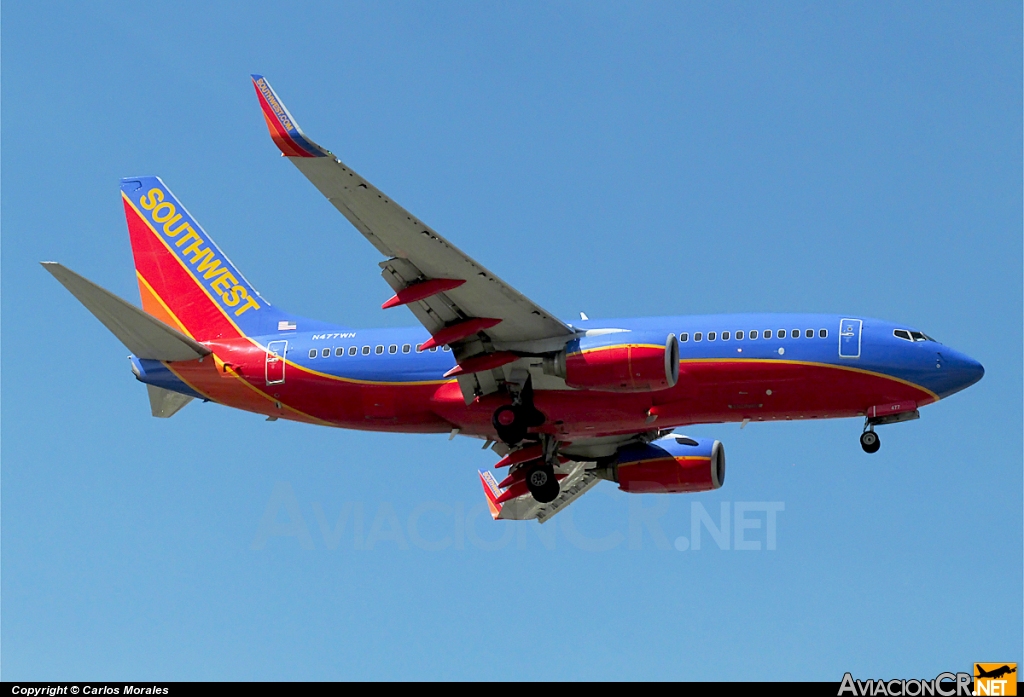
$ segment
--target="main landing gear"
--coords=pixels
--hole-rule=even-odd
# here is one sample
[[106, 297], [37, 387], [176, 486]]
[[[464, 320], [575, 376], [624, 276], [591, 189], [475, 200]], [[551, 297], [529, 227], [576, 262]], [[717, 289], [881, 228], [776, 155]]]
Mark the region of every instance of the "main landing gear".
[[553, 467], [550, 463], [544, 463], [533, 466], [526, 476], [527, 488], [535, 500], [540, 503], [547, 503], [553, 501], [560, 494], [560, 488]]
[[509, 445], [513, 446], [521, 442], [526, 436], [529, 428], [544, 424], [545, 416], [534, 407], [533, 398], [532, 377], [528, 377], [519, 393], [515, 395], [512, 405], [504, 405], [496, 409], [492, 417], [492, 424], [500, 440]]
[[860, 443], [863, 450], [867, 453], [876, 453], [880, 448], [880, 441], [878, 436], [873, 429], [873, 425], [867, 424], [864, 431], [860, 437]]

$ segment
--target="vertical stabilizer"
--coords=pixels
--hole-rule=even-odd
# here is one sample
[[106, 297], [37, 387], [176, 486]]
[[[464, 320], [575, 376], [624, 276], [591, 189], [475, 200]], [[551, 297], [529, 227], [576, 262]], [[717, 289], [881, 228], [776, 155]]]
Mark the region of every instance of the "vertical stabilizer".
[[197, 341], [255, 335], [275, 324], [280, 314], [258, 293], [158, 177], [126, 177], [121, 183], [123, 201], [143, 307], [145, 311]]

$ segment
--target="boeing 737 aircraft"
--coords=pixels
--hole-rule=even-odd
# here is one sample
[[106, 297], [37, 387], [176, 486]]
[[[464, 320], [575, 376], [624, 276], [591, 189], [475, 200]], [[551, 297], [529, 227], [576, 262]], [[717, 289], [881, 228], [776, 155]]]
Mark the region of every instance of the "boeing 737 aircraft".
[[706, 491], [723, 486], [725, 454], [720, 441], [672, 434], [674, 428], [710, 423], [862, 417], [861, 447], [870, 454], [880, 449], [875, 427], [919, 418], [919, 409], [966, 388], [983, 377], [982, 365], [908, 325], [851, 315], [747, 314], [562, 321], [508, 285], [305, 135], [264, 78], [253, 76], [256, 94], [272, 139], [283, 154], [382, 255], [381, 273], [394, 292], [382, 308], [407, 307], [422, 326], [405, 329], [353, 329], [299, 317], [273, 306], [251, 285], [157, 176], [126, 177], [120, 186], [141, 297], [142, 310], [54, 262], [43, 266], [130, 349], [133, 374], [147, 386], [153, 416], [169, 417], [195, 398], [278, 418], [336, 427], [406, 433], [451, 433], [480, 438], [502, 459], [493, 467], [509, 473], [500, 481], [486, 468], [479, 473], [494, 518], [546, 520], [605, 478], [629, 493]]

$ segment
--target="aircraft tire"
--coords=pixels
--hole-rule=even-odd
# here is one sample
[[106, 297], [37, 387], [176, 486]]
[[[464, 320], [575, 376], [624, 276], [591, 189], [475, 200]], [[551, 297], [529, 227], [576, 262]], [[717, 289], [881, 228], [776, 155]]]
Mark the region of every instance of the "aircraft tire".
[[526, 477], [527, 487], [534, 499], [540, 503], [547, 503], [554, 500], [558, 496], [560, 489], [553, 468], [549, 465], [537, 465], [528, 472]]
[[528, 427], [527, 420], [521, 409], [510, 405], [505, 405], [496, 409], [492, 417], [492, 425], [497, 433], [500, 440], [510, 445], [516, 445], [526, 437]]
[[867, 453], [876, 453], [880, 448], [880, 441], [877, 435], [874, 431], [865, 431], [860, 437], [860, 443], [863, 450]]

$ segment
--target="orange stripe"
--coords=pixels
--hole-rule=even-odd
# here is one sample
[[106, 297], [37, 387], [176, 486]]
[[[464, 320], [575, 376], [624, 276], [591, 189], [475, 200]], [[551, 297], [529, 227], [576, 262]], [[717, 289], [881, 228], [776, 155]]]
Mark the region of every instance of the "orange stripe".
[[143, 308], [146, 312], [170, 326], [176, 328], [188, 337], [195, 339], [192, 335], [155, 291], [137, 269], [136, 274], [139, 285]]

